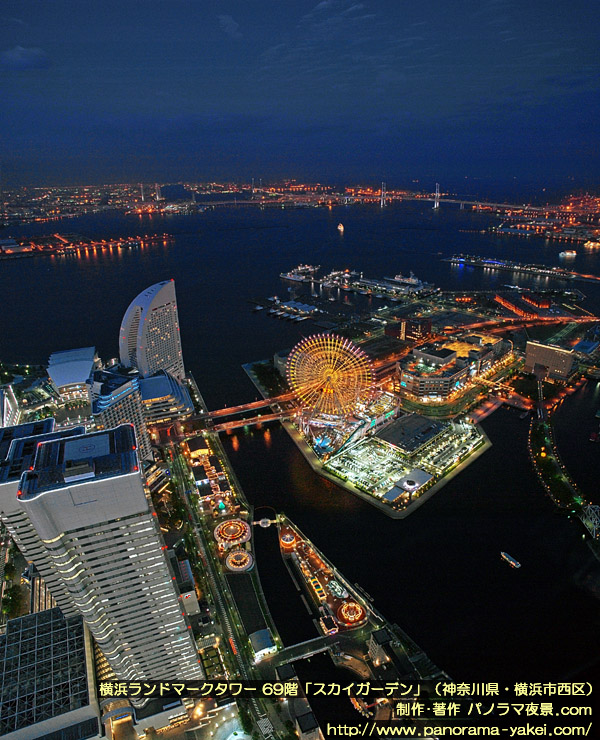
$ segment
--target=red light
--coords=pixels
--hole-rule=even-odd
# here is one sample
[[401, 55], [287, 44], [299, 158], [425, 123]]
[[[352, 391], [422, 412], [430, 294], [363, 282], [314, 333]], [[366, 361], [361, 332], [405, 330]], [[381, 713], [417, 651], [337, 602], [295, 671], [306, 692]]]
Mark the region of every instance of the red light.
[[134, 467], [134, 471], [138, 471], [138, 469], [139, 469], [137, 465], [135, 466]]

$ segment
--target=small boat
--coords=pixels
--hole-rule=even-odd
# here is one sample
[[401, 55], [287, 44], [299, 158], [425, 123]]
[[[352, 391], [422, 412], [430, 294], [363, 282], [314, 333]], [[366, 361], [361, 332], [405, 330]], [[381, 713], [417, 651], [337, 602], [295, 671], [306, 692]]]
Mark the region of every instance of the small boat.
[[507, 562], [508, 562], [511, 567], [514, 568], [520, 568], [521, 564], [514, 558], [505, 552], [501, 552], [501, 558]]
[[344, 225], [341, 223], [339, 223], [337, 227], [337, 229], [341, 235], [342, 234], [344, 233]]
[[598, 433], [596, 432], [591, 432], [589, 439], [590, 442], [596, 442], [598, 438]]

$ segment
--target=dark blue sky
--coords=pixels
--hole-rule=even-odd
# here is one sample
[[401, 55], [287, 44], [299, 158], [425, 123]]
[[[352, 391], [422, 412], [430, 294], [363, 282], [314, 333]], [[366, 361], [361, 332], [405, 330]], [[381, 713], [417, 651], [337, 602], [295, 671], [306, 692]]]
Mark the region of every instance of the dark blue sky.
[[0, 5], [0, 155], [5, 183], [71, 183], [147, 179], [163, 180], [297, 176], [332, 181], [381, 180], [400, 185], [419, 179], [424, 185], [436, 180], [457, 187], [463, 182], [491, 181], [548, 184], [598, 185], [600, 112], [597, 4], [584, 0], [556, 3], [538, 0], [262, 0], [4, 0]]

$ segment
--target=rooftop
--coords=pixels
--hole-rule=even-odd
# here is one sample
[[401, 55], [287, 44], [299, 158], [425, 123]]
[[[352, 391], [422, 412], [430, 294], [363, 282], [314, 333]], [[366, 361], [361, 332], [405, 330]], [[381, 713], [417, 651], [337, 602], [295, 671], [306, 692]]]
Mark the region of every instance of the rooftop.
[[138, 469], [134, 429], [132, 425], [126, 424], [113, 429], [43, 443], [38, 449], [33, 470], [24, 473], [21, 482], [20, 496], [24, 499], [31, 499], [47, 490], [67, 486], [77, 481], [87, 479], [103, 479], [131, 473]]
[[541, 342], [533, 341], [527, 341], [526, 350], [528, 350], [531, 348], [539, 348], [552, 350], [553, 352], [562, 353], [566, 355], [572, 355], [574, 350], [570, 349], [565, 349], [556, 345], [552, 344], [546, 344]]
[[90, 376], [94, 368], [96, 353], [95, 347], [88, 347], [78, 349], [55, 352], [50, 356], [47, 371], [51, 379], [58, 388], [77, 383], [85, 383]]
[[99, 392], [101, 396], [108, 396], [125, 384], [130, 381], [139, 378], [139, 372], [134, 369], [126, 369], [118, 365], [116, 365], [111, 368], [102, 370], [96, 370], [89, 379], [90, 383], [99, 384]]
[[272, 648], [274, 644], [271, 634], [268, 628], [264, 628], [248, 634], [254, 652], [258, 652], [262, 650]]
[[76, 436], [84, 434], [85, 428], [81, 426], [65, 430], [59, 430], [43, 434], [35, 434], [31, 436], [14, 438], [10, 445], [6, 459], [0, 462], [0, 483], [18, 480], [25, 471], [33, 468], [34, 460], [39, 444], [63, 438]]
[[10, 447], [13, 440], [53, 432], [55, 422], [53, 418], [48, 418], [40, 421], [31, 422], [14, 426], [0, 428], [0, 462], [5, 460], [8, 456]]
[[[79, 616], [66, 619], [59, 608], [55, 608], [7, 621], [6, 634], [0, 636], [0, 735], [7, 734], [89, 705], [88, 672], [83, 619]], [[88, 721], [98, 728], [97, 719], [93, 718]], [[40, 737], [38, 733], [28, 737]]]
[[313, 713], [312, 712], [308, 712], [304, 714], [297, 717], [297, 722], [299, 726], [302, 733], [307, 733], [317, 729], [319, 725]]
[[587, 354], [591, 354], [599, 347], [599, 342], [591, 340], [582, 340], [573, 347], [573, 351]]
[[149, 402], [170, 396], [185, 405], [194, 408], [188, 390], [173, 377], [165, 371], [161, 371], [150, 377], [140, 379], [140, 389], [143, 402]]
[[445, 429], [447, 424], [413, 413], [398, 419], [377, 433], [376, 436], [408, 453], [414, 452]]
[[441, 359], [447, 359], [453, 355], [453, 350], [449, 349], [445, 346], [443, 347], [433, 344], [427, 344], [415, 348], [415, 350], [424, 354]]
[[432, 475], [420, 469], [413, 469], [394, 483], [394, 487], [384, 495], [383, 499], [392, 502], [408, 493], [412, 494], [419, 490], [423, 486], [432, 479]]

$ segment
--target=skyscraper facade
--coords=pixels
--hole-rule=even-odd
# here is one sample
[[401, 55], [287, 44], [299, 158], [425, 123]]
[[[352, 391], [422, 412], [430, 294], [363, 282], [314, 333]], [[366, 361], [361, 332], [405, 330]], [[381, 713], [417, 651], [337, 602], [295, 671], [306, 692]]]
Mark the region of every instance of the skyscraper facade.
[[119, 341], [120, 362], [125, 367], [133, 367], [138, 369], [143, 378], [148, 377], [162, 369], [181, 381], [185, 376], [181, 345], [174, 280], [160, 282], [151, 286], [138, 295], [132, 302], [125, 313], [120, 330]]
[[113, 428], [125, 423], [133, 423], [138, 446], [139, 456], [142, 460], [149, 461], [153, 459], [150, 439], [146, 426], [143, 403], [139, 385], [140, 379], [136, 371], [125, 373], [119, 366], [108, 369], [95, 371], [88, 381], [92, 403], [92, 411], [96, 427], [100, 430]]
[[83, 427], [77, 427], [66, 430], [54, 431], [55, 421], [48, 418], [43, 420], [0, 429], [0, 520], [6, 527], [11, 537], [25, 558], [43, 572], [46, 584], [56, 602], [64, 611], [73, 610], [72, 600], [62, 582], [54, 572], [47, 552], [30, 521], [27, 513], [23, 510], [17, 497], [21, 477], [24, 472], [32, 469], [38, 445], [44, 442], [81, 435], [85, 431]]
[[52, 569], [70, 596], [74, 607], [65, 614], [80, 613], [118, 678], [122, 680], [203, 678], [196, 647], [167, 563], [157, 520], [139, 471], [133, 426], [123, 425], [118, 428], [40, 444], [33, 468], [23, 474], [17, 496], [50, 560]]

